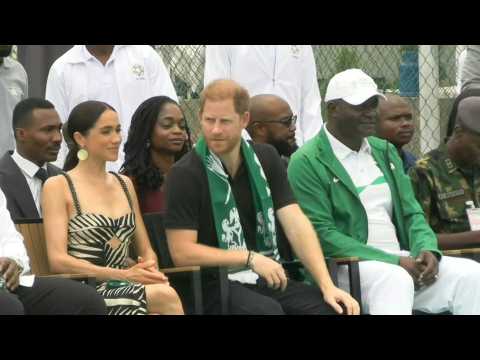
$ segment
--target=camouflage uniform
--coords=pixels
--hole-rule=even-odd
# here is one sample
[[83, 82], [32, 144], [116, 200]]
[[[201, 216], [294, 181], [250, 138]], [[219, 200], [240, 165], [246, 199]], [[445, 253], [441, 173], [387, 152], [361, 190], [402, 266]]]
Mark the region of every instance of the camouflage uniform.
[[469, 171], [459, 168], [448, 156], [446, 145], [442, 145], [438, 148], [430, 152], [423, 158], [417, 161], [415, 166], [410, 169], [409, 173], [416, 196], [424, 211], [427, 219], [434, 232], [439, 233], [454, 233], [470, 231], [465, 202], [472, 200], [477, 208], [480, 204], [480, 167], [476, 167]]

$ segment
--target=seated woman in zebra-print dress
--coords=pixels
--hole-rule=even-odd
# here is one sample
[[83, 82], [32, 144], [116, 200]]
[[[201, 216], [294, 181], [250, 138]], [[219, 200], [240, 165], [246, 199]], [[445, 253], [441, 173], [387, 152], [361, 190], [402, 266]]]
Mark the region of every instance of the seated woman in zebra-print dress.
[[[51, 270], [60, 273], [91, 273], [97, 277], [97, 291], [104, 296], [109, 314], [144, 314], [148, 313], [169, 314], [183, 314], [182, 304], [176, 292], [169, 284], [167, 277], [158, 270], [157, 258], [150, 244], [140, 211], [137, 198], [132, 183], [127, 177], [106, 171], [106, 161], [113, 161], [117, 160], [121, 139], [121, 130], [117, 114], [113, 108], [107, 104], [96, 101], [88, 101], [75, 106], [68, 119], [68, 134], [74, 144], [67, 157], [64, 168], [66, 173], [48, 179], [43, 188], [42, 205], [49, 261]], [[133, 240], [138, 257], [138, 263], [131, 267], [127, 267], [128, 249]]]

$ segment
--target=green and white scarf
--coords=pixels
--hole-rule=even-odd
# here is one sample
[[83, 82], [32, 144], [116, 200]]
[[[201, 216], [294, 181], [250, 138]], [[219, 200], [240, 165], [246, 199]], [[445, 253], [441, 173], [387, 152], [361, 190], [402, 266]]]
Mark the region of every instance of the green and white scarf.
[[[204, 164], [207, 174], [216, 231], [220, 248], [232, 250], [247, 250], [246, 243], [235, 199], [226, 173], [219, 157], [209, 150], [203, 135], [194, 148]], [[255, 207], [256, 221], [256, 241], [258, 252], [279, 261], [279, 255], [277, 246], [275, 220], [271, 192], [263, 169], [254, 151], [249, 143], [242, 139], [241, 150], [248, 174]]]

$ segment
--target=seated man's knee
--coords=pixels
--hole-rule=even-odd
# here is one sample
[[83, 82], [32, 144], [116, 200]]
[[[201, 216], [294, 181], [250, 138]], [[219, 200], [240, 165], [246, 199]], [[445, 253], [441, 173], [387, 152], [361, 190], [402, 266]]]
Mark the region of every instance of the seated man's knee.
[[280, 303], [273, 299], [270, 300], [272, 301], [267, 301], [262, 304], [263, 306], [259, 307], [257, 314], [264, 315], [285, 315], [285, 312]]
[[375, 315], [403, 315], [411, 314], [413, 306], [415, 293], [413, 278], [405, 269], [399, 266], [388, 266], [375, 274], [376, 278], [371, 287], [364, 294], [362, 291], [362, 302], [367, 313]]
[[462, 259], [462, 266], [456, 267], [455, 271], [457, 272], [457, 276], [462, 280], [467, 281], [473, 285], [480, 285], [480, 264], [472, 260], [468, 259]]
[[55, 279], [55, 296], [58, 301], [57, 309], [60, 313], [86, 315], [105, 315], [107, 312], [105, 301], [101, 295], [97, 293], [96, 289], [91, 286], [69, 279]]
[[393, 286], [413, 294], [414, 292], [414, 281], [411, 275], [405, 269], [400, 266], [393, 266], [389, 276]]
[[90, 286], [81, 284], [83, 288], [79, 288], [78, 294], [78, 298], [80, 309], [80, 314], [87, 315], [107, 315], [107, 309], [104, 297], [97, 293], [96, 289]]
[[0, 315], [24, 315], [25, 313], [24, 307], [20, 300], [14, 295], [7, 292], [8, 291], [0, 290]]
[[230, 296], [230, 313], [234, 315], [286, 315], [280, 303], [273, 299], [265, 296], [261, 296], [253, 298], [244, 298], [239, 301]]
[[385, 289], [391, 292], [411, 294], [413, 297], [414, 291], [414, 282], [412, 277], [403, 267], [399, 266], [390, 266], [378, 274], [380, 282]]

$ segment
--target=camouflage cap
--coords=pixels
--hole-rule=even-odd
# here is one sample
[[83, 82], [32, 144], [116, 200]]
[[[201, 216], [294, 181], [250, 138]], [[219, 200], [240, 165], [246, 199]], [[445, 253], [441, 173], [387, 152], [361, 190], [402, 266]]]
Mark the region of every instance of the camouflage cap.
[[459, 102], [456, 120], [457, 124], [465, 128], [470, 131], [480, 135], [480, 96], [474, 96], [472, 97], [464, 98]]

